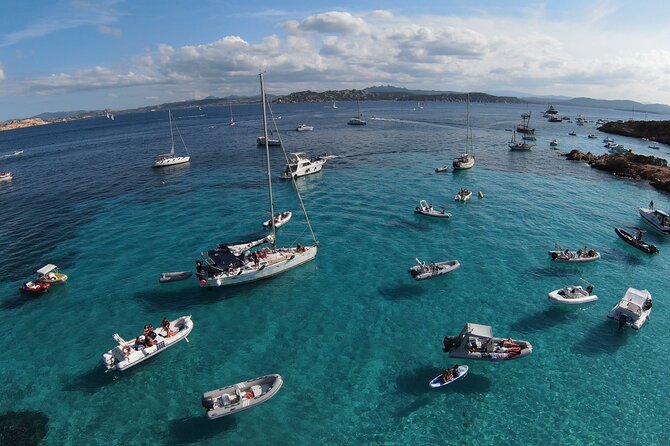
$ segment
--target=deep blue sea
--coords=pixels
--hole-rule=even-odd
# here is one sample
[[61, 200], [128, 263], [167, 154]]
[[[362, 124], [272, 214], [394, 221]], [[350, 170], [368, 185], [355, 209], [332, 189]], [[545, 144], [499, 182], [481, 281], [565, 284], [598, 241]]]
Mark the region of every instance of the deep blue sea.
[[[390, 102], [360, 103], [368, 126], [346, 126], [357, 105], [340, 101], [336, 110], [329, 104], [273, 105], [286, 150], [338, 155], [320, 173], [296, 182], [321, 245], [316, 260], [272, 279], [234, 288], [201, 289], [195, 279], [159, 285], [160, 272], [191, 270], [201, 251], [260, 232], [268, 213], [264, 153], [254, 142], [260, 131], [260, 105], [234, 106], [237, 127], [228, 127], [228, 107], [174, 110], [177, 152], [182, 153], [181, 134], [193, 159], [188, 165], [152, 170], [153, 155], [169, 150], [170, 138], [166, 111], [116, 115], [116, 119], [97, 118], [0, 133], [0, 155], [22, 148], [24, 155], [0, 160], [0, 171], [14, 171], [14, 181], [0, 184], [0, 312], [7, 334], [1, 338], [0, 405], [2, 412], [39, 411], [49, 417], [44, 444], [342, 445], [346, 444], [553, 445], [601, 444], [662, 445], [670, 438], [669, 381], [665, 339], [670, 329], [670, 306], [667, 302], [670, 238], [648, 231], [645, 236], [662, 251], [653, 258], [630, 247], [614, 235], [615, 226], [644, 226], [636, 210], [653, 199], [658, 208], [670, 210], [670, 198], [642, 182], [620, 179], [558, 155], [574, 148], [601, 154], [605, 135], [594, 129], [596, 118], [629, 119], [630, 112], [580, 108], [559, 108], [574, 123], [549, 123], [540, 117], [546, 106], [531, 105], [531, 126], [537, 128], [536, 147], [529, 153], [509, 152], [510, 130], [528, 106], [471, 103], [476, 165], [472, 170], [435, 175], [434, 167], [449, 163], [465, 147], [465, 104]], [[428, 382], [454, 361], [441, 350], [444, 335], [456, 335], [467, 321], [493, 326], [494, 335], [530, 340], [535, 349], [529, 357], [503, 363], [471, 362], [467, 378], [439, 390], [429, 389]], [[114, 345], [113, 333], [129, 339], [141, 333], [142, 325], [190, 313], [196, 325], [188, 340], [123, 373], [105, 373], [100, 356]], [[251, 410], [209, 422], [199, 401], [202, 392], [268, 373], [281, 373], [286, 384], [272, 400]], [[279, 231], [279, 246], [310, 240], [292, 185], [277, 178], [283, 167], [281, 148], [270, 148], [276, 210], [293, 210], [294, 219]], [[651, 320], [638, 332], [621, 329], [605, 315], [630, 286], [650, 290], [655, 300]], [[600, 300], [587, 306], [561, 308], [548, 304], [547, 292], [582, 279], [593, 283]], [[21, 296], [17, 288], [46, 263], [56, 263], [71, 279], [40, 297]], [[587, 245], [602, 251], [601, 261], [577, 266], [552, 263], [546, 252], [557, 242], [572, 250]], [[417, 258], [428, 261], [459, 259], [461, 268], [446, 276], [416, 283], [407, 272]], [[447, 208], [453, 219], [432, 219], [412, 213], [420, 198]], [[638, 153], [669, 157], [670, 147], [650, 150], [646, 141], [613, 136]], [[485, 198], [457, 204], [452, 197], [462, 187], [483, 192]], [[315, 126], [313, 133], [293, 131], [302, 122]], [[573, 121], [580, 114], [591, 121], [582, 127]], [[552, 138], [559, 139], [559, 151], [548, 147]]]

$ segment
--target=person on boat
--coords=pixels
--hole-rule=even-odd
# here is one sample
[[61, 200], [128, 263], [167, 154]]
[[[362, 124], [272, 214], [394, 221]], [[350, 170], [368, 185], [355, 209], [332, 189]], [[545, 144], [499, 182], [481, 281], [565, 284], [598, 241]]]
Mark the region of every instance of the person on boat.
[[442, 373], [441, 380], [443, 383], [447, 383], [450, 382], [453, 378], [452, 373], [452, 369], [448, 368]]
[[134, 342], [134, 344], [132, 348], [135, 350], [138, 350], [144, 346], [144, 343], [140, 336], [137, 336]]
[[591, 294], [593, 291], [594, 287], [592, 285], [588, 285], [586, 288], [586, 293], [587, 291], [588, 295], [592, 295]]
[[164, 317], [161, 324], [162, 327], [165, 331], [168, 337], [176, 334], [176, 332], [172, 331], [170, 328], [170, 321], [165, 317]]
[[643, 235], [641, 230], [638, 230], [636, 234], [635, 239], [638, 242], [642, 242]]
[[453, 378], [457, 378], [459, 374], [459, 364], [457, 364], [452, 367], [451, 371]]
[[652, 199], [649, 204], [649, 209], [652, 210], [654, 209], [654, 203]]

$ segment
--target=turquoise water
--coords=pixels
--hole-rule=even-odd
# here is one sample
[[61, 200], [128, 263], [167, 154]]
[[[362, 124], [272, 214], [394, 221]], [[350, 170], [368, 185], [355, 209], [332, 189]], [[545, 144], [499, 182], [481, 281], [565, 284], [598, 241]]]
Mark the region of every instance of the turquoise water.
[[[668, 239], [649, 231], [647, 237], [662, 253], [652, 258], [617, 239], [614, 226], [643, 226], [636, 209], [653, 199], [659, 209], [670, 209], [669, 198], [641, 182], [617, 179], [580, 163], [568, 162], [548, 145], [556, 137], [562, 152], [575, 148], [606, 153], [592, 123], [584, 127], [532, 118], [538, 140], [531, 154], [508, 151], [509, 129], [527, 109], [514, 105], [471, 104], [477, 165], [469, 171], [435, 175], [432, 169], [451, 160], [464, 147], [464, 104], [425, 104], [423, 110], [412, 110], [412, 103], [364, 103], [362, 110], [370, 119], [364, 128], [346, 126], [357, 104], [340, 103], [336, 111], [327, 104], [275, 105], [287, 150], [339, 154], [320, 173], [297, 182], [321, 245], [314, 262], [269, 280], [235, 288], [200, 289], [195, 280], [159, 285], [160, 272], [192, 269], [200, 251], [259, 232], [268, 215], [262, 153], [254, 143], [260, 127], [259, 105], [235, 108], [236, 127], [227, 127], [229, 109], [179, 110], [173, 114], [193, 158], [188, 166], [151, 170], [151, 158], [170, 146], [165, 112], [125, 115], [0, 133], [0, 155], [23, 147], [25, 155], [0, 161], [0, 170], [14, 171], [14, 181], [0, 185], [0, 207], [4, 214], [0, 232], [0, 313], [11, 327], [0, 342], [4, 357], [0, 375], [0, 398], [3, 411], [39, 410], [49, 416], [46, 444], [552, 444], [665, 444], [670, 437], [666, 356], [662, 340], [670, 328], [670, 311], [665, 301], [670, 245]], [[467, 321], [491, 325], [495, 334], [529, 340], [535, 348], [531, 357], [503, 363], [469, 362], [470, 373], [463, 381], [439, 390], [430, 389], [427, 382], [453, 363], [441, 349], [443, 336], [457, 334]], [[195, 326], [189, 340], [124, 373], [105, 373], [100, 355], [114, 345], [111, 334], [135, 337], [144, 324], [191, 313]], [[209, 422], [200, 406], [201, 392], [267, 373], [281, 373], [285, 383], [278, 395], [261, 407]], [[621, 330], [605, 315], [630, 286], [650, 290], [655, 300], [652, 318], [640, 332]], [[277, 209], [294, 210], [293, 220], [279, 231], [279, 245], [310, 240], [291, 185], [277, 178], [282, 168], [280, 150], [272, 149]], [[549, 305], [545, 293], [582, 278], [594, 283], [599, 302], [569, 310]], [[57, 263], [71, 280], [37, 299], [18, 295], [17, 287], [45, 263]], [[602, 251], [601, 261], [580, 266], [552, 264], [546, 252], [556, 242], [575, 249], [586, 244]], [[417, 283], [406, 273], [417, 257], [426, 260], [459, 259], [462, 268], [447, 276]], [[413, 214], [413, 207], [423, 198], [454, 213], [452, 220], [435, 220]], [[628, 119], [622, 111], [562, 108], [561, 115]], [[614, 137], [637, 152], [666, 157], [669, 147], [651, 151], [643, 141]], [[465, 204], [452, 201], [460, 186], [485, 193]], [[290, 131], [303, 121], [316, 126], [313, 132]]]

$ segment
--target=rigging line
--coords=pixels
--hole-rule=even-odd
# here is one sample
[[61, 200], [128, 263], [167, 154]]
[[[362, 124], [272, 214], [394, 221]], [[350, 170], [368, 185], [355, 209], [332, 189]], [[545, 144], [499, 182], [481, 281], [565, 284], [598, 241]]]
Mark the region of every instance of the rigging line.
[[[318, 242], [319, 243], [314, 232], [301, 195], [297, 186], [296, 180], [292, 174], [291, 176], [291, 181], [298, 198], [299, 202], [307, 223], [310, 232], [313, 240], [318, 246]], [[281, 148], [287, 163], [289, 165], [289, 160], [278, 128], [277, 123], [270, 105], [270, 101], [268, 101], [268, 108], [270, 112], [271, 120], [277, 133]]]
[[173, 123], [175, 130], [176, 128], [179, 137], [186, 151], [187, 155], [191, 155], [190, 154], [181, 134], [176, 122]]

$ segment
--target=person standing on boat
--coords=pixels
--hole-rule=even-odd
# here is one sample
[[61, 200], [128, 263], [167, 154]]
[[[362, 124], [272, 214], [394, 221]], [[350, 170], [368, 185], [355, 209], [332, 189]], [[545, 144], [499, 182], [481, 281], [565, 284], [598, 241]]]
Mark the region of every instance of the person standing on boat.
[[652, 199], [649, 204], [649, 209], [652, 210], [654, 209], [654, 203]]

